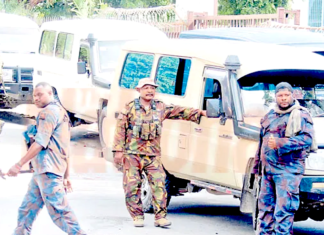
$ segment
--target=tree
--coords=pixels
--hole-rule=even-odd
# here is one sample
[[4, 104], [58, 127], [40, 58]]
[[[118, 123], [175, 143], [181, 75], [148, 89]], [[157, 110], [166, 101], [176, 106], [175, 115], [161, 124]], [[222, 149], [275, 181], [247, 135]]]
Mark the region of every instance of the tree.
[[219, 0], [219, 14], [222, 15], [239, 15], [260, 14], [270, 14], [275, 13], [277, 8], [279, 7], [283, 7], [285, 8], [289, 7], [289, 3], [293, 0]]

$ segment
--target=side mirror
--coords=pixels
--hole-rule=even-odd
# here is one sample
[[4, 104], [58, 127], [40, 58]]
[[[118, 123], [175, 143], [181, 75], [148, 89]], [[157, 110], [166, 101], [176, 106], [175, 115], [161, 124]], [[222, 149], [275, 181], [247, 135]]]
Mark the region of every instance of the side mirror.
[[221, 99], [207, 99], [207, 117], [210, 118], [219, 118], [223, 113], [222, 107], [222, 103]]
[[77, 70], [78, 74], [86, 74], [87, 70], [86, 69], [86, 63], [82, 61], [83, 62], [78, 62], [77, 65]]

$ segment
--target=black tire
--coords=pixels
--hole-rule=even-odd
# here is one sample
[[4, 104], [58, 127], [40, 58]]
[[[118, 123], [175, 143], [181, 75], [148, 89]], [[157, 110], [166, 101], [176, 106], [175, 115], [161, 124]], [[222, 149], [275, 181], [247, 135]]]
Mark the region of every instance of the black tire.
[[107, 142], [106, 144], [103, 136], [104, 135], [103, 126], [103, 122], [104, 120], [107, 116], [107, 107], [105, 107], [101, 110], [98, 123], [99, 135], [100, 142], [102, 149], [106, 148], [107, 144]]
[[[141, 199], [144, 213], [153, 213], [154, 211], [153, 205], [152, 202], [152, 192], [146, 175], [143, 172], [142, 177], [141, 197]], [[167, 193], [167, 206], [168, 208], [171, 198], [172, 182], [168, 174], [166, 174], [165, 185], [165, 186]]]

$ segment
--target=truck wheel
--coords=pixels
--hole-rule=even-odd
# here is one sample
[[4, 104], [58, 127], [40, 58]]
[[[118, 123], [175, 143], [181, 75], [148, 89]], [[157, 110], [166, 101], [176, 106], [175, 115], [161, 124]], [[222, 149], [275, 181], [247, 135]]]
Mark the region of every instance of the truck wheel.
[[[153, 205], [152, 202], [152, 192], [150, 187], [149, 182], [145, 173], [142, 173], [142, 180], [141, 195], [141, 199], [143, 207], [143, 211], [146, 213], [153, 213], [154, 211]], [[168, 208], [171, 198], [170, 192], [171, 190], [171, 181], [168, 176], [168, 174], [167, 174], [165, 182], [165, 185], [167, 193], [167, 206]]]
[[105, 125], [107, 125], [105, 121], [106, 121], [107, 113], [107, 107], [104, 107], [101, 111], [100, 113], [98, 125], [99, 129], [99, 136], [100, 142], [102, 149], [106, 148], [107, 144], [107, 142], [106, 138], [104, 134], [107, 126]]

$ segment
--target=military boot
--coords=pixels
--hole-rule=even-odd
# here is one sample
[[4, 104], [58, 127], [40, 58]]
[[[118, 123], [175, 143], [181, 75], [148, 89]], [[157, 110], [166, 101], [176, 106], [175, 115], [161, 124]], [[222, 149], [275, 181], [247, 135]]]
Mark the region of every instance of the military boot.
[[144, 220], [141, 218], [135, 218], [133, 221], [134, 226], [137, 227], [144, 227]]
[[168, 219], [164, 218], [160, 218], [162, 219], [155, 220], [154, 225], [154, 226], [159, 227], [166, 227], [171, 225], [171, 223]]

